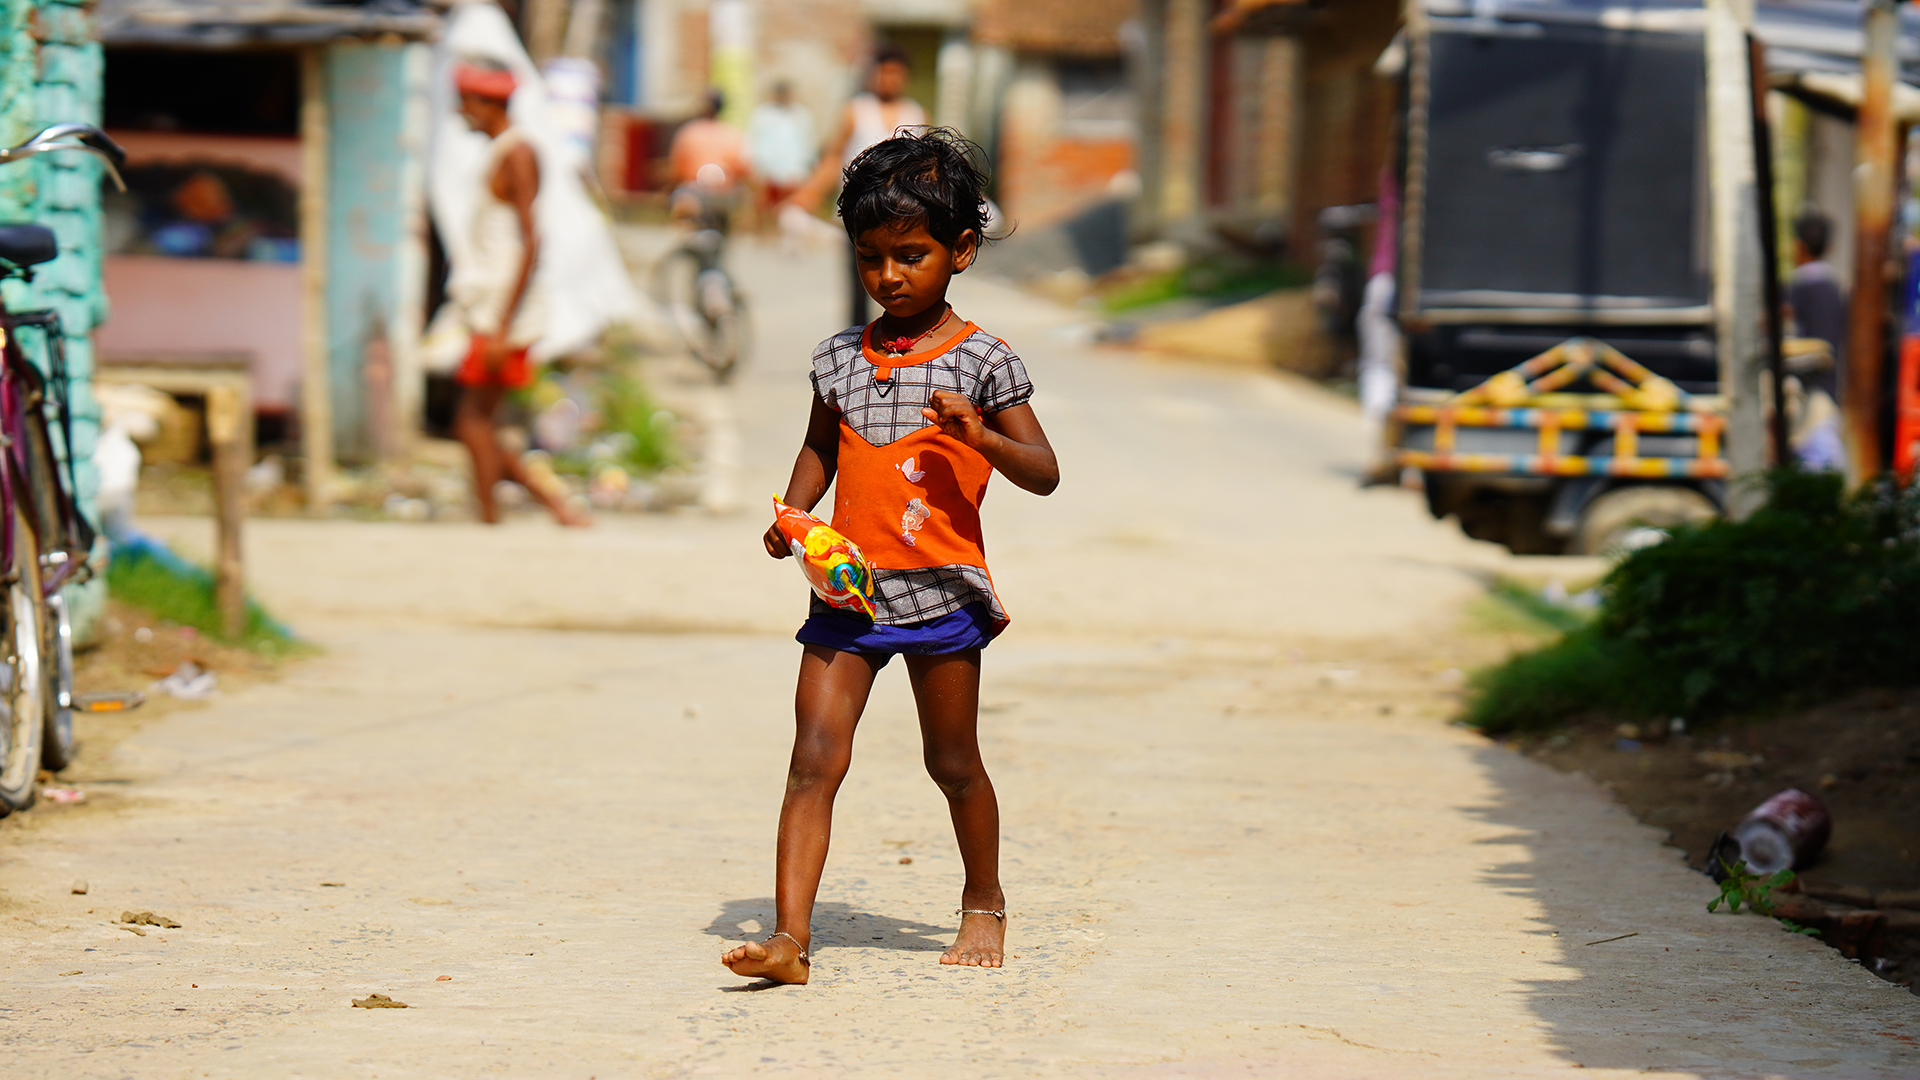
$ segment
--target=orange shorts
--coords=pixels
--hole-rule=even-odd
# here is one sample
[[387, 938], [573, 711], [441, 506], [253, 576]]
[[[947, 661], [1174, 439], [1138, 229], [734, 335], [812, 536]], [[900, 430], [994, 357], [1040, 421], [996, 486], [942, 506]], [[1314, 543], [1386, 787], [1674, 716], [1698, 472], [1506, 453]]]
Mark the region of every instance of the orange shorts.
[[469, 350], [456, 375], [457, 383], [464, 386], [498, 386], [508, 389], [522, 389], [533, 383], [533, 372], [529, 357], [530, 346], [511, 351], [504, 356], [496, 369], [489, 370], [485, 362], [486, 338], [477, 334], [472, 337]]

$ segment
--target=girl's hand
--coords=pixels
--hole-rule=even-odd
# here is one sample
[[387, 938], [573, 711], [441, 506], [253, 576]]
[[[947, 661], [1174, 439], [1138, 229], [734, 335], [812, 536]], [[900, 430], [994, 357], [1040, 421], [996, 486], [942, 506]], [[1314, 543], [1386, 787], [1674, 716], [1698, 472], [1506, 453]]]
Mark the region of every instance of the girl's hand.
[[954, 391], [938, 390], [933, 393], [930, 406], [922, 410], [923, 416], [940, 428], [943, 433], [976, 449], [988, 438], [989, 432], [975, 404], [964, 395]]
[[776, 559], [783, 559], [791, 556], [791, 549], [777, 523], [770, 526], [763, 536], [763, 543], [769, 555]]

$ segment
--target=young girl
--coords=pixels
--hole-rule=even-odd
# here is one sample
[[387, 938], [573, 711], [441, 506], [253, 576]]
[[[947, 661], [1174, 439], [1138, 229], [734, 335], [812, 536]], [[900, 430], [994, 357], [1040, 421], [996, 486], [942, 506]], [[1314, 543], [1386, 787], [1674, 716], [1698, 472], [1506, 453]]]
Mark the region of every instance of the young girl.
[[[767, 939], [728, 950], [721, 961], [737, 974], [793, 984], [808, 981], [811, 914], [828, 849], [833, 799], [848, 769], [853, 735], [876, 675], [896, 653], [903, 655], [916, 701], [928, 772], [947, 797], [965, 870], [958, 937], [940, 963], [998, 968], [1004, 952], [1005, 900], [998, 877], [999, 818], [995, 794], [980, 757], [976, 729], [981, 650], [1008, 624], [985, 564], [978, 509], [993, 470], [1036, 495], [1050, 494], [1058, 484], [1057, 460], [1028, 401], [1033, 391], [1023, 364], [1005, 343], [955, 316], [945, 297], [951, 278], [971, 265], [983, 240], [985, 175], [972, 163], [972, 145], [947, 129], [879, 141], [847, 166], [838, 208], [855, 247], [862, 284], [885, 313], [871, 324], [842, 331], [814, 351], [812, 416], [783, 501], [810, 510], [835, 483], [834, 526], [862, 547], [874, 570], [874, 619], [828, 607], [816, 598], [797, 638], [804, 646], [796, 698], [797, 727], [777, 841], [775, 930]], [[789, 548], [776, 527], [763, 538], [770, 556], [788, 558]]]

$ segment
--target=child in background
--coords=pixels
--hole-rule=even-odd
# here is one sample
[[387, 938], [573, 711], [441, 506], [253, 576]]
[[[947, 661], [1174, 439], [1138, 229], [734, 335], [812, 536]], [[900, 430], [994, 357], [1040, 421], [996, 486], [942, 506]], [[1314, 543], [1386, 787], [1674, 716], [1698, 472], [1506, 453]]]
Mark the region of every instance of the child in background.
[[[814, 353], [812, 416], [783, 501], [810, 511], [834, 483], [834, 527], [862, 547], [874, 571], [874, 619], [829, 607], [816, 598], [796, 639], [804, 645], [796, 703], [797, 728], [777, 840], [775, 930], [767, 939], [728, 950], [721, 961], [737, 974], [787, 983], [808, 982], [811, 916], [828, 848], [833, 801], [850, 763], [852, 738], [876, 675], [895, 654], [903, 655], [918, 709], [928, 771], [947, 798], [965, 870], [958, 937], [940, 963], [998, 968], [1004, 955], [1005, 899], [998, 877], [999, 816], [994, 791], [979, 754], [977, 726], [981, 650], [1008, 624], [986, 567], [978, 511], [990, 476], [996, 470], [1025, 490], [1046, 496], [1058, 486], [1058, 462], [1028, 401], [1034, 393], [1023, 364], [1005, 343], [957, 316], [945, 299], [951, 278], [971, 265], [983, 240], [986, 177], [974, 163], [976, 148], [948, 129], [884, 139], [861, 153], [846, 168], [838, 209], [855, 247], [862, 284], [885, 314], [824, 341]], [[775, 526], [762, 538], [771, 557], [788, 558], [788, 545]]]

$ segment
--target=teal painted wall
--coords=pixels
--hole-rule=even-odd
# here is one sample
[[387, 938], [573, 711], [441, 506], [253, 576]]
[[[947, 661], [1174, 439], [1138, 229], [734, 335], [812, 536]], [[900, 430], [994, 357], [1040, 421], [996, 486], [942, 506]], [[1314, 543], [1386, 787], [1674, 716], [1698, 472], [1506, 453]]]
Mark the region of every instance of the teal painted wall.
[[[386, 355], [390, 379], [392, 356], [386, 351], [390, 333], [403, 314], [396, 305], [413, 291], [402, 288], [403, 247], [409, 227], [407, 187], [420, 151], [408, 143], [405, 118], [409, 100], [409, 59], [422, 45], [341, 42], [325, 49], [325, 78], [329, 109], [328, 214], [326, 316], [334, 438], [337, 457], [351, 461], [367, 461], [374, 451], [368, 370], [369, 355]], [[375, 374], [374, 389], [385, 389]]]
[[[60, 258], [39, 268], [31, 285], [7, 282], [6, 301], [13, 309], [53, 308], [64, 322], [75, 421], [74, 444], [82, 507], [91, 515], [98, 480], [90, 460], [99, 430], [99, 407], [90, 390], [94, 358], [90, 334], [107, 315], [101, 284], [100, 164], [88, 154], [67, 153], [39, 156], [24, 163], [0, 167], [0, 220], [33, 220], [51, 227], [60, 241]], [[100, 45], [93, 39], [91, 8], [58, 0], [0, 0], [0, 144], [14, 145], [51, 122], [100, 122], [103, 59]], [[105, 603], [104, 581], [85, 587], [69, 597], [78, 631], [88, 635]], [[28, 342], [30, 353], [44, 363], [44, 352]]]

